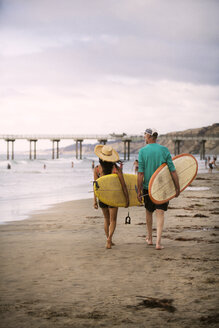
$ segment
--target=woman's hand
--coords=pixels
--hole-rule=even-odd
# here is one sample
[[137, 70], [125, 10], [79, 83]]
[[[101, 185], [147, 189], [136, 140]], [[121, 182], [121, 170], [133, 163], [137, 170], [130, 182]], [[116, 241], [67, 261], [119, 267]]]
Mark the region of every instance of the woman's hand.
[[126, 199], [126, 204], [125, 208], [128, 208], [129, 206], [129, 199], [130, 198]]
[[94, 202], [94, 209], [98, 209], [98, 204], [96, 200]]

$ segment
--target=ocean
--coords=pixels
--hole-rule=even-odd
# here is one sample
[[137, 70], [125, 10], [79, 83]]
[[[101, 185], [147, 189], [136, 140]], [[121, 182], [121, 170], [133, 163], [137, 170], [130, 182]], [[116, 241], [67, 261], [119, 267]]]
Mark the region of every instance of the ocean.
[[[84, 156], [82, 160], [75, 159], [68, 155], [62, 155], [61, 159], [50, 160], [48, 155], [39, 156], [38, 160], [31, 160], [27, 159], [28, 155], [20, 154], [15, 154], [15, 160], [5, 161], [6, 155], [0, 155], [0, 224], [7, 223], [13, 221], [26, 219], [33, 213], [48, 208], [54, 204], [66, 201], [91, 198], [93, 197], [93, 189], [92, 184], [93, 178], [92, 161], [95, 161], [95, 165], [99, 164], [97, 156]], [[137, 159], [137, 155], [132, 155], [129, 161], [124, 162], [123, 173], [134, 173], [133, 166], [134, 159]], [[199, 173], [206, 173], [205, 165], [204, 161], [199, 161], [199, 155], [196, 156], [199, 164]], [[6, 168], [9, 163], [12, 169]], [[72, 168], [72, 161], [74, 165]]]

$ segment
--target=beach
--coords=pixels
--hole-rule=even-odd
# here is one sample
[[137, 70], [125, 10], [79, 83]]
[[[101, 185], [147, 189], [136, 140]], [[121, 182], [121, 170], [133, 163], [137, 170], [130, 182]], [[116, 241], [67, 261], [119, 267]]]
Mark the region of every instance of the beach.
[[[154, 246], [148, 246], [145, 241], [146, 231], [144, 207], [138, 206], [129, 209], [132, 224], [125, 224], [125, 218], [129, 211], [123, 208], [119, 209], [117, 226], [114, 239], [115, 245], [110, 251], [105, 248], [105, 237], [103, 227], [103, 217], [100, 209], [94, 211], [92, 199], [63, 202], [36, 213], [26, 220], [0, 225], [0, 310], [0, 328], [44, 328], [55, 327], [59, 328], [106, 327], [175, 327], [218, 327], [219, 323], [218, 301], [219, 297], [218, 293], [219, 191], [219, 174], [204, 173], [199, 174], [191, 186], [178, 197], [170, 201], [169, 209], [166, 213], [162, 242], [165, 248], [158, 252]], [[154, 243], [157, 229], [154, 229]]]

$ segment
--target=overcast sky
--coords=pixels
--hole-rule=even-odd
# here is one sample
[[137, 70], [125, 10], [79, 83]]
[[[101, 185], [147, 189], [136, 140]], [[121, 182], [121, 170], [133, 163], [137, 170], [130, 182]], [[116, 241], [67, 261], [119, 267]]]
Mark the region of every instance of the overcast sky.
[[0, 0], [0, 134], [27, 134], [94, 133], [115, 133], [142, 134], [146, 127], [155, 127], [161, 133], [205, 126], [218, 122], [219, 94], [219, 30], [218, 26], [219, 8], [219, 1], [215, 0], [61, 0]]

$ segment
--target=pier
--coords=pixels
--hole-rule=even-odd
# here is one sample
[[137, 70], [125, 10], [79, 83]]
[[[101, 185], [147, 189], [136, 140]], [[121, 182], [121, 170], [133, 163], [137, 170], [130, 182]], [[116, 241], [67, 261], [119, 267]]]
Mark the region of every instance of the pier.
[[162, 135], [158, 138], [161, 140], [171, 139], [174, 142], [175, 146], [175, 152], [174, 150], [175, 155], [181, 154], [180, 153], [180, 149], [182, 141], [192, 141], [190, 142], [198, 141], [200, 144], [200, 152], [199, 150], [201, 160], [205, 159], [205, 154], [206, 152], [205, 147], [205, 143], [208, 141], [219, 141], [219, 135], [204, 136], [204, 137], [193, 135], [189, 135], [185, 136], [177, 134], [179, 135], [175, 136], [170, 136]]
[[[76, 159], [82, 159], [82, 144], [84, 140], [95, 140], [100, 143], [105, 144], [109, 141], [120, 141], [124, 143], [124, 160], [130, 160], [130, 146], [131, 142], [144, 140], [143, 136], [135, 135], [118, 134], [98, 135], [70, 135], [0, 135], [0, 139], [5, 140], [7, 144], [7, 160], [14, 159], [14, 145], [15, 141], [21, 139], [29, 141], [30, 145], [29, 154], [29, 159], [31, 160], [37, 158], [37, 152], [36, 145], [38, 140], [52, 140], [52, 159], [59, 159], [59, 144], [61, 140], [73, 140], [76, 144]], [[166, 140], [170, 140], [174, 143], [175, 155], [180, 154], [181, 142], [189, 140], [192, 142], [197, 141], [200, 143], [200, 159], [205, 159], [205, 145], [206, 141], [210, 140], [219, 141], [219, 135], [213, 135], [205, 137], [194, 135], [189, 135], [185, 136], [178, 134], [176, 135], [160, 135], [158, 138], [158, 142], [162, 144], [162, 141]], [[34, 151], [32, 157], [32, 142], [34, 145]]]

